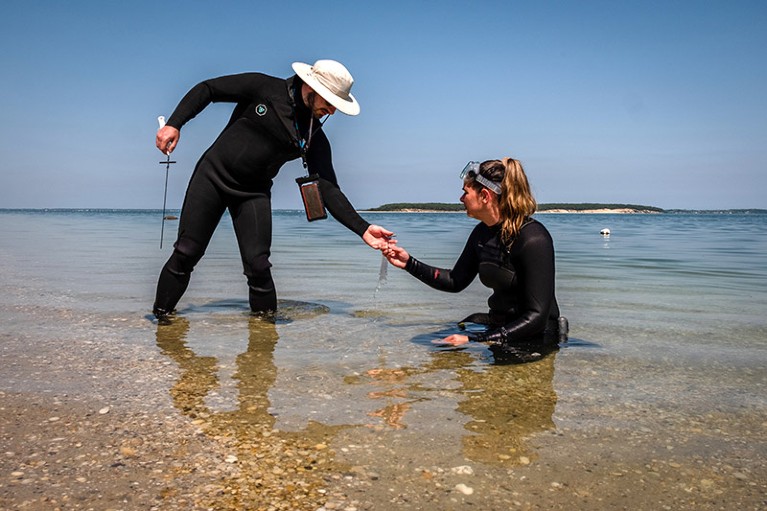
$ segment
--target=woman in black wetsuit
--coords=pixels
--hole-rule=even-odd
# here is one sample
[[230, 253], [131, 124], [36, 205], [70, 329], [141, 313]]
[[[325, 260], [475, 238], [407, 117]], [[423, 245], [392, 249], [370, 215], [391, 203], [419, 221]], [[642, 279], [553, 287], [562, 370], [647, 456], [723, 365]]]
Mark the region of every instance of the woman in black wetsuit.
[[470, 162], [461, 174], [464, 182], [461, 200], [469, 216], [481, 221], [473, 230], [453, 270], [432, 267], [410, 256], [406, 250], [392, 243], [384, 252], [389, 261], [435, 289], [457, 293], [466, 288], [478, 274], [483, 285], [492, 289], [493, 293], [488, 300], [489, 312], [471, 315], [464, 322], [482, 323], [489, 327], [483, 332], [451, 335], [436, 342], [458, 346], [471, 341], [488, 342], [502, 347], [523, 345], [556, 346], [559, 340], [566, 340], [566, 320], [561, 318], [555, 295], [555, 262], [553, 242], [549, 233], [541, 223], [531, 218], [537, 206], [521, 163], [511, 158], [481, 162]]

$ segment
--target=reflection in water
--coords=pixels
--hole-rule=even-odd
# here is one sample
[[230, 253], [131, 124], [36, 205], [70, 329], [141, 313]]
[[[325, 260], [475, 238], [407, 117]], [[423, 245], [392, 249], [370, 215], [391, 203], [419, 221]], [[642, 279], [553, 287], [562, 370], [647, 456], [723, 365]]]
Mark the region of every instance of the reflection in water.
[[[368, 416], [382, 419], [387, 426], [393, 429], [405, 429], [406, 425], [404, 421], [405, 414], [411, 409], [412, 404], [426, 398], [412, 398], [409, 391], [408, 378], [414, 372], [407, 369], [379, 367], [365, 372], [370, 378], [370, 383], [375, 389], [367, 393], [370, 399], [385, 403], [383, 407], [368, 413]], [[367, 427], [376, 428], [371, 423]]]
[[464, 427], [473, 434], [463, 436], [464, 455], [469, 459], [489, 463], [506, 462], [511, 464], [533, 459], [532, 450], [524, 444], [524, 439], [535, 433], [554, 428], [553, 415], [557, 399], [553, 384], [555, 353], [529, 364], [505, 365], [491, 365], [482, 371], [463, 368], [458, 370], [458, 380], [463, 384], [459, 391], [466, 397], [458, 404], [458, 410], [472, 418]]
[[[188, 340], [202, 338], [211, 322], [203, 322], [197, 327], [183, 315], [168, 324], [157, 326], [156, 343], [161, 352], [177, 364], [180, 375], [170, 391], [174, 406], [200, 429], [201, 435], [215, 445], [209, 457], [197, 458], [203, 466], [183, 468], [191, 472], [199, 470], [214, 477], [212, 482], [219, 490], [198, 505], [212, 508], [267, 509], [275, 503], [297, 510], [316, 510], [329, 500], [328, 485], [349, 469], [338, 464], [330, 445], [347, 425], [330, 426], [310, 421], [299, 431], [279, 431], [270, 409], [269, 391], [276, 384], [277, 372], [274, 355], [279, 336], [275, 323], [252, 317], [241, 316], [226, 319], [227, 332], [236, 332], [240, 325], [247, 338], [247, 348], [237, 355], [231, 376], [235, 389], [234, 406], [216, 407], [210, 405], [211, 398], [229, 383], [220, 381], [223, 363], [215, 356], [198, 355]], [[463, 455], [472, 461], [508, 466], [534, 459], [524, 440], [535, 432], [554, 428], [552, 416], [556, 402], [553, 381], [555, 353], [534, 362], [516, 365], [485, 365], [477, 359], [476, 353], [466, 350], [432, 350], [427, 362], [414, 366], [388, 366], [383, 351], [376, 365], [364, 373], [345, 378], [346, 383], [363, 385], [371, 407], [369, 427], [375, 430], [406, 430], [411, 420], [417, 433], [419, 420], [435, 421], [433, 415], [414, 413], [454, 396], [457, 412], [443, 419], [465, 418], [461, 442]]]
[[[372, 401], [387, 403], [367, 415], [381, 419], [383, 423], [369, 427], [404, 429], [408, 427], [407, 415], [416, 402], [433, 399], [444, 399], [445, 389], [426, 386], [422, 375], [445, 371], [461, 385], [448, 391], [458, 396], [457, 411], [471, 418], [463, 427], [469, 432], [462, 439], [464, 457], [477, 462], [510, 465], [526, 463], [535, 458], [534, 453], [525, 443], [525, 439], [536, 433], [554, 428], [553, 415], [557, 399], [553, 384], [555, 352], [526, 364], [479, 366], [475, 354], [460, 350], [435, 350], [429, 363], [417, 368], [409, 367], [387, 368], [384, 361], [379, 361], [379, 367], [367, 371], [364, 378], [348, 377], [344, 380], [350, 384], [367, 384], [375, 389], [367, 394]], [[440, 380], [430, 376], [429, 381]]]
[[190, 322], [182, 315], [171, 322], [157, 327], [156, 342], [162, 353], [176, 362], [180, 370], [180, 377], [170, 391], [174, 405], [209, 437], [223, 444], [224, 452], [230, 453], [226, 460], [232, 470], [221, 476], [220, 486], [225, 489], [207, 504], [219, 508], [225, 500], [232, 508], [253, 509], [275, 502], [290, 503], [292, 509], [317, 509], [325, 499], [325, 474], [334, 468], [332, 451], [328, 447], [329, 442], [342, 426], [332, 427], [310, 422], [301, 432], [284, 432], [273, 429], [276, 420], [269, 412], [270, 405], [268, 394], [276, 379], [277, 371], [273, 356], [278, 336], [275, 324], [253, 317], [247, 318], [248, 348], [236, 357], [236, 370], [232, 378], [237, 381], [237, 405], [233, 411], [213, 411], [206, 403], [206, 398], [221, 385], [218, 379], [219, 364], [215, 357], [197, 355], [188, 345]]

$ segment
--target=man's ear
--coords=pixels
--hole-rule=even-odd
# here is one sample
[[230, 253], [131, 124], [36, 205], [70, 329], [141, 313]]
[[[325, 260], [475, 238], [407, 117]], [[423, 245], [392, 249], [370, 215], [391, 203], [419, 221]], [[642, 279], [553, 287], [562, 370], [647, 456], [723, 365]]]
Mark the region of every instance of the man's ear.
[[305, 83], [303, 83], [301, 87], [301, 97], [305, 106], [310, 106], [309, 103], [309, 94], [315, 91], [309, 86]]

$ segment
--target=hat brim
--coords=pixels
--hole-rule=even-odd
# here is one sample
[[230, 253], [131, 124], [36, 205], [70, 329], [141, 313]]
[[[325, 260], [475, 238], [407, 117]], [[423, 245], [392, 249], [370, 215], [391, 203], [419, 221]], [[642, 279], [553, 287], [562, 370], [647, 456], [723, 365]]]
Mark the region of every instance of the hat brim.
[[311, 72], [311, 65], [299, 62], [292, 63], [292, 68], [301, 79], [324, 99], [338, 110], [345, 114], [352, 116], [358, 115], [360, 111], [360, 105], [350, 92], [347, 100], [336, 95], [321, 83], [315, 79]]

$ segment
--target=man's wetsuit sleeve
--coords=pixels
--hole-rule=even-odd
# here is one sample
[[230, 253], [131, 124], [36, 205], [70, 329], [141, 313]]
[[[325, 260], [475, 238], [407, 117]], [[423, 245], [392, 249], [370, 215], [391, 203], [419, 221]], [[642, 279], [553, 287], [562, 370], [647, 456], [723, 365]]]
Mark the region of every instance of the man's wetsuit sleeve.
[[166, 124], [179, 129], [201, 112], [212, 102], [227, 102], [238, 103], [252, 98], [254, 93], [270, 78], [260, 73], [242, 73], [244, 74], [229, 75], [206, 80], [194, 86], [182, 99], [168, 120]]
[[531, 339], [540, 338], [547, 325], [554, 295], [555, 266], [553, 242], [548, 232], [538, 223], [530, 229], [525, 229], [516, 242], [518, 255], [513, 262], [523, 286], [523, 297], [520, 306], [521, 315], [513, 321], [501, 327], [484, 332], [469, 334], [470, 340], [482, 342], [509, 343]]
[[435, 289], [450, 292], [459, 292], [466, 288], [473, 280], [477, 274], [479, 262], [476, 248], [478, 232], [478, 228], [474, 229], [468, 240], [461, 255], [452, 270], [439, 268], [428, 265], [411, 256], [406, 263], [405, 270], [416, 278]]
[[330, 144], [324, 132], [320, 129], [313, 135], [307, 157], [308, 172], [319, 175], [320, 179], [319, 184], [324, 203], [331, 214], [337, 221], [361, 237], [371, 224], [362, 218], [339, 187], [332, 163], [332, 157]]

